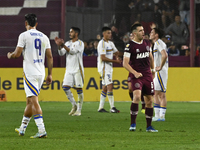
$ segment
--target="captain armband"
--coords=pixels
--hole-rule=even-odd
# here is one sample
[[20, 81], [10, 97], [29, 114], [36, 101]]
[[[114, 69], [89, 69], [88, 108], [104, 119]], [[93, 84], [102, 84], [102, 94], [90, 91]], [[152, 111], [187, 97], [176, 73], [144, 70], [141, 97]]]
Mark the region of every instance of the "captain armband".
[[124, 52], [124, 57], [126, 57], [130, 58], [130, 56], [131, 54], [127, 52]]

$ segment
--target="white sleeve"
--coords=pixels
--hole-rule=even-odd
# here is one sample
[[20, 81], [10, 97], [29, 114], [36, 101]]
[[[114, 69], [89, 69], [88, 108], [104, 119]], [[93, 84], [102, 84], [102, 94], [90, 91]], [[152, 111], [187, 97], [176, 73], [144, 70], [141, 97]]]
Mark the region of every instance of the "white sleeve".
[[47, 41], [46, 49], [51, 49], [51, 47], [50, 42], [48, 37], [46, 35]]
[[157, 42], [157, 50], [161, 52], [161, 51], [166, 49], [165, 46], [166, 46], [164, 42], [160, 42], [159, 45]]
[[103, 40], [99, 42], [98, 47], [98, 51], [99, 55], [106, 54], [106, 50], [105, 46], [106, 48], [105, 43]]
[[24, 48], [25, 44], [25, 40], [24, 35], [25, 34], [21, 33], [18, 38], [18, 40], [17, 47], [21, 47]]
[[66, 54], [66, 50], [63, 48], [60, 50], [58, 50], [58, 54], [61, 56], [65, 55]]
[[118, 51], [117, 48], [116, 48], [114, 43], [112, 42], [113, 53], [114, 53]]

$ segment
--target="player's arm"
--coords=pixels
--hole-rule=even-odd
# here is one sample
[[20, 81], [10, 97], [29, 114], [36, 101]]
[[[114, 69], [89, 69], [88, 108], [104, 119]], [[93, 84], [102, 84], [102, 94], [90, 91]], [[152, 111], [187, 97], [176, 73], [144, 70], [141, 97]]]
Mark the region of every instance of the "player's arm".
[[168, 57], [167, 52], [163, 49], [161, 52], [162, 57], [161, 58], [161, 65], [155, 68], [157, 72], [158, 71], [162, 70], [162, 68], [166, 62], [166, 61]]
[[110, 59], [105, 56], [105, 54], [101, 54], [101, 60], [105, 62], [109, 62], [122, 64], [121, 63], [121, 61], [117, 59], [116, 60]]
[[140, 73], [139, 73], [132, 68], [129, 64], [130, 58], [130, 53], [126, 52], [124, 52], [123, 65], [123, 67], [131, 73], [137, 78], [144, 76]]
[[150, 65], [153, 78], [155, 77], [155, 70], [156, 72], [154, 64], [154, 59], [152, 54], [151, 51], [149, 57], [150, 61]]
[[8, 52], [7, 55], [8, 59], [15, 58], [16, 58], [20, 57], [23, 50], [23, 48], [21, 47], [16, 47], [15, 51], [13, 52]]
[[57, 43], [58, 49], [59, 50], [61, 50], [63, 48], [68, 52], [71, 50], [64, 44], [64, 40], [60, 38], [56, 37], [55, 36], [55, 40], [54, 38], [56, 45]]
[[53, 58], [52, 53], [50, 48], [46, 49], [46, 55], [47, 61], [48, 71], [48, 75], [46, 79], [46, 82], [48, 85], [51, 84], [52, 80], [52, 74], [53, 62]]

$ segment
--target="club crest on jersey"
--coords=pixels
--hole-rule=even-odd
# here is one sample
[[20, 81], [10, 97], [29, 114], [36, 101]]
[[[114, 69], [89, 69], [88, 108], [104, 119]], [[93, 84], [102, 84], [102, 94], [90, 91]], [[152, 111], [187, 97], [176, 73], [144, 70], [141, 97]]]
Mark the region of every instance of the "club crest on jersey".
[[147, 51], [150, 51], [150, 47], [148, 46], [146, 46]]
[[139, 83], [135, 83], [135, 87], [138, 88], [140, 88], [140, 84]]
[[136, 49], [137, 54], [139, 52], [141, 51], [138, 49]]
[[142, 53], [138, 53], [136, 59], [140, 59], [144, 58], [149, 57], [149, 52], [144, 52]]

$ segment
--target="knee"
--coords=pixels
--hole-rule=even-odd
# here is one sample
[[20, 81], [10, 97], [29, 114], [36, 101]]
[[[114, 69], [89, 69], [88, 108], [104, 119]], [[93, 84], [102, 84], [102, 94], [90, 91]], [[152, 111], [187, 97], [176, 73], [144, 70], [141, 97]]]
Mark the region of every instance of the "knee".
[[141, 98], [141, 96], [139, 95], [134, 95], [133, 97], [133, 101], [137, 103], [139, 103], [139, 102]]
[[153, 106], [153, 100], [151, 99], [149, 99], [145, 101], [146, 107], [150, 108], [151, 107]]

